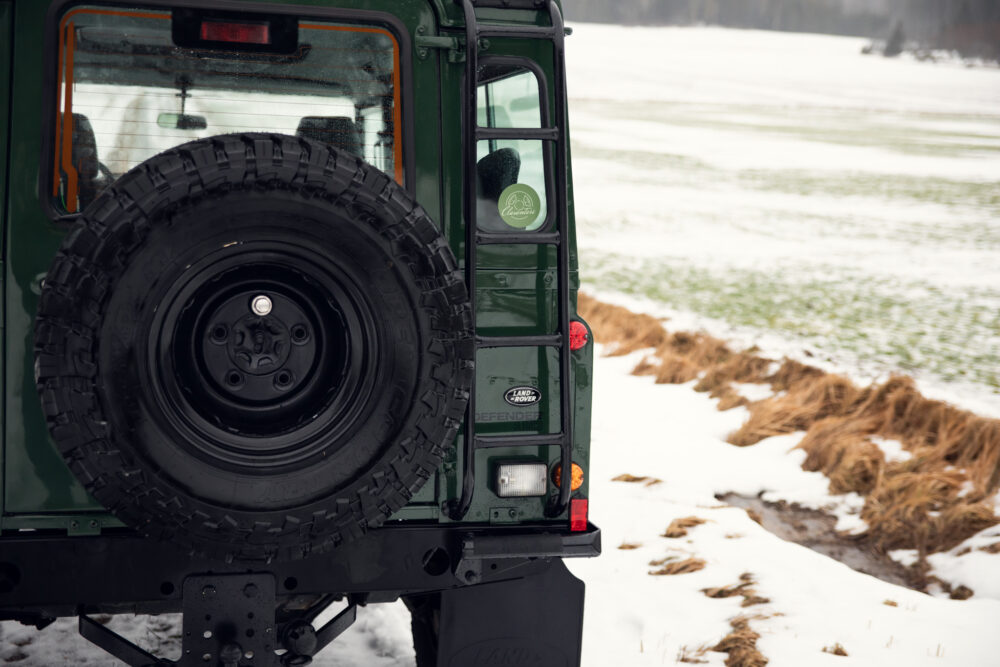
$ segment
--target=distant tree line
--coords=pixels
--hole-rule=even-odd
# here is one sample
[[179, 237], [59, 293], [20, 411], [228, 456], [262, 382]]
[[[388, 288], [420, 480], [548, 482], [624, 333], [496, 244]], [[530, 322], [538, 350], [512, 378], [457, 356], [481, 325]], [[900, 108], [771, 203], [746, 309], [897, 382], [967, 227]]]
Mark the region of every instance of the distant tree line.
[[888, 40], [896, 32], [920, 40], [927, 46], [957, 49], [976, 55], [1000, 58], [1000, 0], [651, 0], [564, 0], [567, 17], [572, 20], [639, 25], [682, 25], [707, 24], [733, 27], [864, 36]]
[[896, 22], [905, 27], [906, 34], [932, 47], [958, 50], [964, 54], [1000, 60], [1000, 0], [891, 0], [889, 8]]
[[996, 0], [889, 0], [888, 11], [894, 18], [902, 21], [915, 36], [931, 37], [958, 25], [983, 25], [1000, 23], [1000, 3]]

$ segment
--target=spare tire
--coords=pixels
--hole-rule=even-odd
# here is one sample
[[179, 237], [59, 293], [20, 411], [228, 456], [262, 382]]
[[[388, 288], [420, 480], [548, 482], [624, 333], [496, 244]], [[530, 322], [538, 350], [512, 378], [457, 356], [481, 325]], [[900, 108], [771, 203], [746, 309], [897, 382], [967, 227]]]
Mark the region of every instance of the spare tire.
[[36, 382], [53, 439], [75, 475], [98, 501], [142, 535], [182, 545], [190, 553], [243, 561], [296, 559], [337, 546], [386, 521], [433, 475], [460, 424], [469, 393], [474, 359], [469, 298], [452, 250], [423, 209], [384, 173], [351, 155], [310, 140], [282, 135], [242, 134], [201, 139], [157, 155], [124, 175], [92, 204], [65, 239], [45, 279], [35, 329]]

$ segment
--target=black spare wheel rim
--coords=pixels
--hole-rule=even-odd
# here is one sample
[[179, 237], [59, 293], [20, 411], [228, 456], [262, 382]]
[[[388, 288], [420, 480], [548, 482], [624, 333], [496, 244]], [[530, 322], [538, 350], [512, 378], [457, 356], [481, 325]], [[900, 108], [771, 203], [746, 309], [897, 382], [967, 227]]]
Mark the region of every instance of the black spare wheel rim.
[[149, 340], [149, 385], [163, 412], [192, 445], [196, 454], [217, 459], [220, 464], [262, 468], [307, 463], [318, 448], [327, 447], [323, 432], [350, 429], [376, 384], [379, 332], [372, 310], [356, 282], [361, 276], [349, 276], [327, 258], [298, 245], [273, 242], [238, 244], [209, 253], [172, 286], [154, 318]]
[[124, 176], [90, 205], [64, 242], [46, 278], [36, 322], [36, 379], [52, 435], [74, 473], [93, 495], [131, 527], [194, 552], [227, 559], [262, 560], [299, 558], [357, 537], [395, 513], [433, 475], [458, 428], [468, 396], [473, 357], [468, 296], [454, 257], [432, 220], [384, 173], [352, 156], [307, 139], [249, 133], [199, 140], [157, 155]]

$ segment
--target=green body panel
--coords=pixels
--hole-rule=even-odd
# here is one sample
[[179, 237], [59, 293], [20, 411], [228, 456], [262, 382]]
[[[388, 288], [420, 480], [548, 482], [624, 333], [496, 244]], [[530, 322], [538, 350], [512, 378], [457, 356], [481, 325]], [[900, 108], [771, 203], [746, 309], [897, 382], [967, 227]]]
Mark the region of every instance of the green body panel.
[[[33, 379], [32, 327], [41, 283], [67, 226], [50, 220], [40, 204], [38, 178], [42, 156], [43, 110], [45, 61], [42, 47], [48, 3], [36, 0], [0, 1], [0, 155], [10, 156], [0, 168], [0, 183], [9, 178], [2, 214], [4, 237], [4, 353], [0, 358], [5, 370], [3, 472], [0, 478], [3, 529], [56, 529], [82, 535], [121, 525], [86, 494], [50, 441]], [[412, 185], [419, 202], [441, 226], [457, 257], [464, 257], [465, 230], [462, 213], [461, 91], [465, 64], [446, 49], [415, 45], [411, 54], [413, 79], [403, 79], [404, 92], [413, 93], [413, 120], [403, 126], [413, 134], [415, 177]], [[479, 250], [477, 320], [481, 335], [551, 333], [557, 328], [556, 255], [552, 247], [514, 246], [483, 246]], [[477, 361], [477, 430], [482, 433], [546, 433], [559, 430], [558, 355], [552, 350], [518, 348], [481, 351]], [[560, 454], [556, 446], [478, 452], [476, 493], [466, 521], [500, 523], [544, 520], [544, 498], [500, 499], [494, 495], [490, 481], [496, 462], [524, 459], [554, 463]], [[444, 0], [356, 0], [279, 2], [270, 3], [386, 12], [402, 22], [411, 39], [444, 36], [465, 38], [458, 6]], [[447, 521], [440, 510], [442, 502], [460, 495], [461, 436], [436, 476], [395, 519]], [[574, 354], [572, 375], [575, 425], [574, 460], [588, 471], [592, 366], [592, 345]], [[497, 39], [482, 53], [524, 56], [537, 62], [549, 78], [550, 110], [554, 104], [551, 82], [554, 76], [551, 45], [541, 41]], [[544, 401], [532, 408], [508, 406], [503, 397], [508, 388], [528, 384], [542, 389]], [[480, 9], [480, 19], [545, 24], [542, 12]], [[574, 236], [571, 246], [571, 296], [575, 307], [577, 261]], [[573, 235], [572, 188], [569, 223]], [[578, 494], [587, 497], [587, 482]], [[248, 10], [259, 3], [246, 0]], [[5, 77], [13, 71], [9, 89]]]

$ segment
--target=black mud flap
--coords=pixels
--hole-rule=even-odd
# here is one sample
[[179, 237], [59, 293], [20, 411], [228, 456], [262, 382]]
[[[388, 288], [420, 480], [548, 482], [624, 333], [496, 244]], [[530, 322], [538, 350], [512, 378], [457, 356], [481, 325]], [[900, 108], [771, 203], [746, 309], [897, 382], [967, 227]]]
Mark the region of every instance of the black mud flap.
[[539, 574], [515, 580], [456, 589], [441, 593], [437, 667], [580, 667], [585, 589], [584, 583], [571, 574], [561, 559], [554, 559], [548, 567]]

